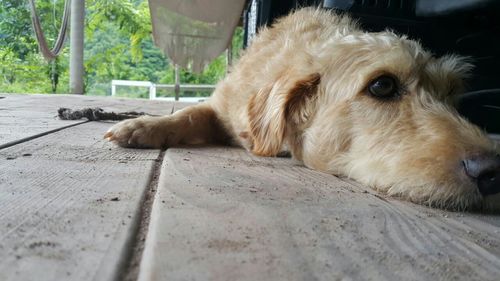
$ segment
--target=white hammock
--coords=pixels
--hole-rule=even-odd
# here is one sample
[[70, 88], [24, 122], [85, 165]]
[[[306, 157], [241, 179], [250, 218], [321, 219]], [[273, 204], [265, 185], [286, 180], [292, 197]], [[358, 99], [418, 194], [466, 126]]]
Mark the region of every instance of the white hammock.
[[153, 29], [153, 36], [155, 44], [176, 64], [184, 68], [191, 67], [193, 71], [200, 72], [204, 66], [222, 53], [228, 46], [230, 42], [235, 28], [241, 17], [245, 2], [245, 0], [149, 0], [149, 4]]

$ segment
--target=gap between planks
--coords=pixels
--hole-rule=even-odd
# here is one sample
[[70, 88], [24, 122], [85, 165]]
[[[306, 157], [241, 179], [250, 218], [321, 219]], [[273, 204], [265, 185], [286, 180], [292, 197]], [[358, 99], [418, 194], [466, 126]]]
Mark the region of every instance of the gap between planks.
[[0, 150], [3, 149], [19, 144], [33, 140], [53, 133], [69, 128], [83, 124], [87, 123], [92, 121], [82, 121], [84, 122], [80, 122], [61, 127], [41, 133], [30, 136], [13, 141], [5, 143], [6, 144], [0, 144]]
[[117, 281], [133, 281], [138, 280], [140, 266], [145, 246], [145, 242], [149, 227], [151, 215], [152, 207], [158, 187], [159, 178], [160, 176], [162, 163], [165, 155], [165, 150], [161, 150], [152, 168], [148, 185], [143, 195], [141, 206], [136, 218], [134, 218], [134, 233], [131, 237], [135, 238], [129, 243], [129, 251], [127, 251], [123, 266], [120, 274], [117, 275]]
[[[152, 202], [154, 199], [163, 157], [165, 152], [160, 150], [158, 156], [153, 164], [146, 181], [146, 188], [142, 190], [139, 200], [139, 206], [130, 222], [132, 224], [129, 229], [129, 234], [122, 250], [122, 254], [118, 259], [115, 268], [111, 270], [115, 272], [110, 275], [111, 280], [136, 280], [138, 275], [139, 265], [144, 246], [144, 241], [149, 225], [149, 219]], [[30, 141], [36, 140], [44, 136], [50, 136], [57, 132], [90, 122], [91, 121], [82, 121], [65, 126], [60, 127], [33, 135], [20, 138], [0, 145], [0, 150], [12, 147], [16, 147], [21, 144], [30, 143]], [[174, 111], [173, 105], [171, 110], [166, 108], [165, 114]]]

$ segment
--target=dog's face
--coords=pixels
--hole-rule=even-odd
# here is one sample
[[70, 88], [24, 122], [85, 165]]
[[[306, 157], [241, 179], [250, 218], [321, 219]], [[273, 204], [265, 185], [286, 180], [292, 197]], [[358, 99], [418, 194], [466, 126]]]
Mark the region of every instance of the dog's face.
[[[349, 177], [394, 196], [399, 196], [411, 201], [438, 207], [463, 210], [484, 207], [491, 209], [500, 209], [500, 160], [493, 144], [481, 130], [458, 115], [448, 101], [462, 90], [462, 80], [471, 66], [458, 57], [450, 56], [435, 59], [417, 43], [388, 32], [350, 35], [318, 51], [319, 57], [316, 72], [306, 75], [288, 75], [289, 86], [278, 87], [274, 85], [263, 95], [254, 97], [250, 105], [250, 118], [254, 141], [254, 152], [265, 155], [282, 144], [259, 138], [259, 130], [265, 130], [265, 136], [280, 139], [288, 145], [294, 155], [311, 168]], [[259, 109], [268, 111], [266, 118], [252, 118], [252, 114], [257, 115]], [[269, 106], [269, 102], [282, 105], [281, 109]], [[265, 122], [272, 119], [274, 123], [266, 127]]]

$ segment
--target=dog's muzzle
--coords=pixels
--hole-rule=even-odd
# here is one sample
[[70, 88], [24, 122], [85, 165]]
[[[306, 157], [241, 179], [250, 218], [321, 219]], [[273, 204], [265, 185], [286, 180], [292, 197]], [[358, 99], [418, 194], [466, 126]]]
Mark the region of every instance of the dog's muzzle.
[[490, 154], [477, 154], [467, 159], [462, 161], [464, 168], [466, 174], [476, 183], [479, 190], [482, 195], [486, 196], [495, 194], [500, 193], [500, 155]]

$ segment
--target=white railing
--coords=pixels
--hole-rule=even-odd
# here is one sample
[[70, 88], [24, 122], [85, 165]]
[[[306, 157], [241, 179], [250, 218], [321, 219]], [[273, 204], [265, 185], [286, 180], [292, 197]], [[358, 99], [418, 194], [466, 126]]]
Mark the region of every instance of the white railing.
[[[178, 101], [180, 99], [179, 96], [180, 91], [190, 91], [207, 92], [211, 93], [215, 89], [215, 85], [201, 85], [179, 84], [157, 84], [147, 81], [118, 80], [111, 80], [111, 95], [116, 97], [116, 86], [124, 86], [149, 87], [149, 99], [159, 99], [174, 100]], [[157, 89], [161, 89], [172, 90], [175, 92], [175, 97], [157, 97], [156, 93]], [[194, 102], [198, 102], [207, 98], [201, 97], [182, 97], [180, 101]]]

